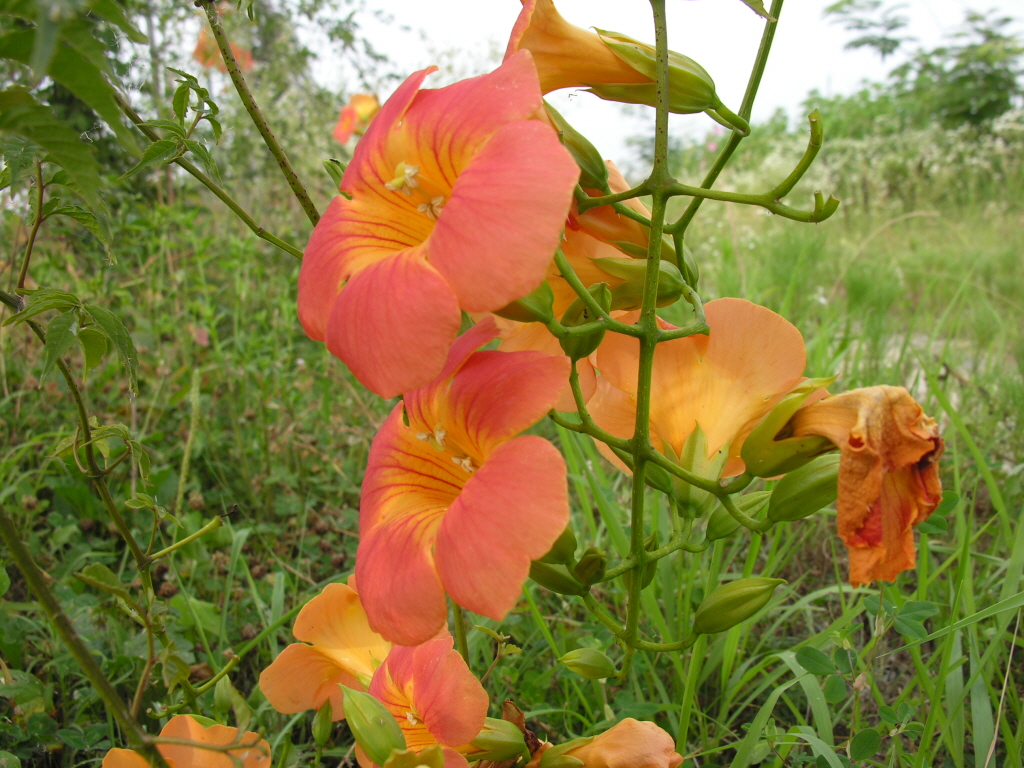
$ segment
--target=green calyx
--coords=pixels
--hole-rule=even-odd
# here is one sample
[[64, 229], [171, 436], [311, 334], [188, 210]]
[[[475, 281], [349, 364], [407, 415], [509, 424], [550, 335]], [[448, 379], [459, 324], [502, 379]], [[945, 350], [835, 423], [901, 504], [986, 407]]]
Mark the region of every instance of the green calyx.
[[552, 309], [554, 298], [550, 284], [545, 280], [536, 289], [526, 296], [507, 305], [493, 313], [500, 317], [514, 321], [527, 323], [532, 322], [549, 322], [554, 318]]
[[[594, 264], [605, 273], [625, 281], [611, 289], [611, 309], [631, 311], [640, 308], [642, 304], [647, 265], [647, 260], [638, 258], [601, 258], [592, 260]], [[663, 259], [659, 261], [659, 276], [656, 306], [661, 307], [669, 305], [678, 300], [686, 288], [683, 277], [676, 266], [670, 261]]]
[[565, 595], [583, 595], [587, 590], [569, 571], [564, 564], [550, 564], [537, 561], [532, 561], [528, 576], [535, 582], [553, 592]]
[[718, 587], [702, 601], [696, 612], [694, 620], [694, 632], [698, 634], [712, 634], [725, 631], [752, 617], [769, 602], [776, 588], [781, 584], [788, 583], [784, 580], [761, 577], [753, 577], [734, 581]]
[[790, 522], [804, 518], [836, 501], [838, 494], [838, 480], [840, 456], [837, 452], [817, 457], [801, 467], [789, 473], [776, 484], [771, 494], [768, 510], [768, 518], [774, 522]]
[[578, 648], [563, 655], [558, 660], [571, 671], [587, 679], [603, 679], [615, 676], [617, 672], [615, 665], [607, 655], [593, 648]]
[[597, 189], [610, 194], [608, 183], [608, 169], [602, 157], [594, 145], [568, 123], [555, 108], [545, 101], [544, 106], [551, 120], [559, 134], [560, 140], [573, 157], [580, 169], [579, 185], [585, 189]]
[[[605, 329], [601, 329], [585, 335], [566, 337], [559, 340], [563, 350], [571, 359], [575, 360], [589, 356], [597, 349], [604, 337]], [[566, 327], [573, 327], [591, 322], [599, 319], [591, 310], [581, 298], [577, 297], [562, 316], [561, 324]], [[588, 287], [588, 291], [598, 306], [606, 312], [610, 311], [612, 302], [612, 295], [607, 283], [601, 282]]]
[[[742, 526], [727, 510], [719, 504], [710, 515], [705, 532], [706, 538], [710, 541], [714, 541], [731, 536]], [[736, 500], [736, 506], [747, 515], [754, 517], [761, 509], [772, 494], [766, 490], [748, 494]]]

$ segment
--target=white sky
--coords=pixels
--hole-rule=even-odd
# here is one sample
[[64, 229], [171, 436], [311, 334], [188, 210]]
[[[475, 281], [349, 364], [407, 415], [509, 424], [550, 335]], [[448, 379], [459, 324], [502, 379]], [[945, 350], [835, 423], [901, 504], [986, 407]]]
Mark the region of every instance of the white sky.
[[[521, 6], [518, 0], [368, 0], [369, 8], [381, 8], [395, 19], [386, 25], [363, 16], [363, 33], [407, 73], [436, 62], [441, 52], [461, 75], [478, 74], [490, 51], [502, 51]], [[843, 50], [852, 34], [822, 18], [822, 11], [832, 0], [788, 0], [781, 15], [769, 62], [754, 107], [754, 120], [764, 120], [781, 106], [795, 119], [801, 103], [813, 88], [828, 94], [853, 92], [864, 79], [879, 80], [902, 59], [897, 55], [883, 65], [873, 52]], [[764, 23], [739, 0], [668, 0], [670, 47], [699, 61], [715, 79], [719, 95], [733, 110], [738, 110]], [[654, 111], [637, 107], [631, 117], [619, 105], [606, 103], [587, 93], [563, 91], [549, 97], [566, 118], [608, 157], [620, 162], [630, 157], [624, 138], [645, 131]], [[1024, 8], [1023, 0], [907, 0], [902, 13], [911, 19], [905, 32], [919, 39], [916, 44], [931, 48], [961, 26], [966, 11], [996, 9], [1000, 14], [1016, 17], [1015, 30], [1020, 31]], [[653, 24], [647, 0], [555, 0], [564, 18], [579, 26], [611, 29], [653, 43]], [[673, 117], [673, 130], [699, 135], [714, 124], [703, 115]], [[333, 73], [336, 83], [321, 69], [329, 84], [342, 86], [337, 69]], [[433, 76], [435, 86], [441, 84], [438, 74]]]

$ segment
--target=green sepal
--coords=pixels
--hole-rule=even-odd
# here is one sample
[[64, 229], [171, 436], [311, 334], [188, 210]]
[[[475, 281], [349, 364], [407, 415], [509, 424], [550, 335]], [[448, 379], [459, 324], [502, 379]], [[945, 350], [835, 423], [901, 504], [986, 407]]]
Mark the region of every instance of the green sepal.
[[573, 569], [574, 576], [584, 585], [588, 586], [598, 583], [603, 579], [607, 568], [607, 554], [596, 547], [589, 547], [581, 556]]
[[536, 289], [526, 296], [513, 302], [493, 313], [506, 319], [524, 323], [537, 322], [549, 323], [553, 318], [553, 292], [548, 282], [544, 280]]
[[570, 526], [566, 528], [552, 546], [548, 553], [541, 557], [539, 561], [546, 564], [567, 564], [573, 561], [577, 545], [577, 540]]
[[377, 699], [369, 693], [354, 690], [342, 685], [344, 696], [344, 712], [347, 722], [356, 741], [370, 759], [377, 765], [384, 767], [394, 750], [405, 750], [407, 745], [400, 726], [390, 711]]
[[768, 518], [774, 522], [790, 522], [804, 518], [836, 501], [838, 494], [838, 480], [840, 457], [839, 453], [830, 453], [816, 458], [803, 466], [786, 474], [775, 486], [771, 494], [768, 511]]
[[[605, 335], [605, 328], [581, 336], [569, 336], [559, 339], [560, 344], [563, 350], [571, 359], [576, 360], [589, 356], [597, 349]], [[561, 317], [561, 324], [566, 327], [573, 327], [585, 324], [598, 319], [587, 306], [580, 297], [577, 297]], [[606, 312], [610, 311], [612, 299], [612, 295], [607, 283], [601, 282], [588, 287], [588, 291], [598, 305]]]
[[[706, 538], [710, 541], [718, 540], [733, 535], [742, 525], [719, 503], [709, 517], [705, 534]], [[744, 495], [735, 501], [737, 507], [746, 514], [753, 517], [760, 511], [766, 501], [771, 497], [772, 493], [768, 491], [760, 491]]]
[[[625, 281], [611, 289], [612, 298], [611, 309], [628, 311], [639, 309], [642, 304], [647, 267], [646, 259], [630, 258], [600, 258], [592, 260], [594, 264], [605, 273]], [[656, 299], [656, 307], [663, 307], [671, 304], [678, 300], [686, 288], [683, 277], [673, 262], [662, 258], [659, 262], [659, 275]]]
[[556, 129], [563, 144], [573, 157], [581, 171], [579, 181], [580, 186], [586, 189], [598, 189], [607, 193], [611, 193], [608, 185], [608, 169], [601, 155], [591, 142], [573, 128], [552, 105], [545, 100], [544, 105], [550, 118]]
[[587, 590], [569, 571], [564, 565], [556, 565], [533, 561], [530, 568], [529, 577], [538, 584], [555, 593], [566, 595], [583, 595]]
[[[712, 481], [717, 481], [728, 459], [729, 444], [722, 446], [713, 455], [709, 456], [709, 446], [706, 435], [698, 422], [684, 444], [678, 458], [669, 444], [665, 443], [663, 449], [667, 457], [679, 466], [702, 478]], [[677, 501], [679, 514], [688, 517], [702, 517], [716, 501], [714, 495], [696, 487], [679, 478], [673, 477], [674, 495]]]
[[694, 616], [694, 631], [698, 634], [712, 634], [725, 631], [752, 617], [768, 603], [778, 585], [788, 583], [784, 580], [761, 577], [751, 577], [737, 580], [718, 587], [702, 601]]

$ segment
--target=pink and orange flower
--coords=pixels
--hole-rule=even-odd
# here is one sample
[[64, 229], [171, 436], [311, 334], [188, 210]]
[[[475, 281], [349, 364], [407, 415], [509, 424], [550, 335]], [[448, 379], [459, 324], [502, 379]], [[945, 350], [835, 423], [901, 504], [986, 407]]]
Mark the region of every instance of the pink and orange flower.
[[460, 326], [462, 310], [474, 313], [495, 311], [531, 292], [541, 283], [559, 241], [580, 170], [551, 127], [536, 118], [543, 104], [531, 54], [524, 52], [509, 58], [495, 72], [436, 90], [418, 90], [431, 68], [414, 74], [402, 84], [371, 123], [342, 179], [340, 196], [330, 204], [307, 246], [299, 278], [299, 317], [309, 337], [322, 341], [372, 391], [387, 398], [427, 384], [440, 373]]
[[341, 144], [346, 144], [352, 135], [362, 135], [366, 130], [370, 122], [380, 110], [380, 103], [375, 94], [354, 94], [340, 112], [338, 121], [333, 132], [334, 139]]
[[557, 403], [569, 372], [568, 358], [536, 352], [475, 351], [498, 335], [494, 321], [488, 317], [457, 340], [439, 377], [427, 386], [406, 394], [380, 429], [372, 445], [362, 491], [356, 574], [371, 628], [393, 642], [412, 647], [433, 637], [447, 622], [446, 594], [469, 610], [499, 620], [515, 605], [532, 560], [545, 554], [567, 525], [569, 513], [565, 464], [559, 451], [542, 437], [519, 434], [544, 416]]
[[366, 612], [354, 588], [354, 578], [347, 584], [331, 584], [304, 606], [296, 618], [292, 633], [299, 642], [287, 646], [260, 676], [260, 688], [272, 706], [281, 713], [292, 714], [312, 709], [317, 711], [329, 698], [332, 705], [332, 716], [335, 721], [344, 719], [342, 685], [357, 690], [366, 690], [377, 668], [383, 663], [391, 649], [392, 644], [370, 629]]

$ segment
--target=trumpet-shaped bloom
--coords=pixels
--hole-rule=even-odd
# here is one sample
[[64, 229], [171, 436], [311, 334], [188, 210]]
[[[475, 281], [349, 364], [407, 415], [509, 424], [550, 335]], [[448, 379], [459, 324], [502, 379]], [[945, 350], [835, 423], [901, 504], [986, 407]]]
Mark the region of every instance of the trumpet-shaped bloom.
[[345, 144], [353, 134], [360, 135], [364, 133], [370, 122], [380, 110], [379, 98], [372, 94], [354, 94], [340, 112], [338, 121], [333, 132], [334, 139], [341, 144]]
[[[234, 768], [237, 764], [233, 758], [237, 758], [243, 768], [268, 768], [272, 765], [270, 745], [253, 732], [242, 732], [235, 728], [219, 725], [205, 726], [189, 715], [179, 715], [170, 719], [160, 733], [160, 737], [190, 742], [195, 744], [158, 744], [157, 749], [172, 768]], [[135, 751], [115, 748], [110, 750], [104, 758], [100, 768], [149, 768], [149, 762]], [[209, 749], [209, 747], [221, 748], [230, 746], [230, 749]]]
[[620, 59], [603, 43], [597, 34], [572, 25], [560, 15], [551, 0], [522, 0], [523, 8], [514, 26], [505, 54], [507, 58], [523, 50], [529, 50], [534, 56], [543, 93], [569, 87], [578, 87], [610, 83], [619, 84], [652, 83], [649, 78], [638, 72]]
[[377, 668], [388, 655], [392, 644], [370, 629], [366, 613], [350, 579], [350, 585], [331, 584], [304, 606], [296, 618], [292, 634], [301, 642], [288, 645], [260, 675], [260, 688], [276, 711], [288, 714], [298, 713], [309, 709], [318, 710], [326, 700], [331, 699], [333, 720], [344, 719], [342, 685], [357, 690], [365, 690]]
[[901, 387], [878, 386], [841, 393], [800, 409], [787, 424], [786, 432], [795, 437], [814, 435], [825, 437], [839, 447], [841, 453], [837, 505], [839, 534], [849, 549], [851, 583], [856, 586], [877, 580], [894, 581], [899, 573], [915, 566], [916, 558], [912, 527], [927, 519], [941, 501], [941, 485], [938, 474], [938, 461], [945, 449], [935, 421], [923, 413], [921, 406]]
[[372, 445], [362, 490], [357, 578], [371, 627], [397, 644], [413, 646], [432, 638], [448, 619], [445, 594], [472, 611], [499, 620], [514, 606], [533, 560], [547, 552], [568, 523], [566, 469], [559, 451], [539, 436], [515, 436], [541, 418], [557, 402], [568, 376], [568, 359], [535, 352], [473, 351], [497, 335], [496, 325], [489, 317], [458, 339], [439, 378], [427, 386], [407, 394], [382, 426]]
[[[224, 73], [228, 72], [226, 64], [214, 38], [210, 34], [204, 25], [200, 30], [196, 45], [193, 51], [193, 58], [206, 69], [214, 68]], [[250, 50], [230, 43], [232, 53], [242, 73], [251, 71], [254, 66], [253, 56]]]
[[[708, 336], [692, 336], [658, 344], [654, 355], [650, 417], [652, 442], [660, 451], [669, 448], [678, 457], [698, 424], [707, 438], [708, 458], [727, 447], [729, 457], [722, 474], [728, 477], [744, 471], [740, 451], [744, 439], [762, 417], [801, 380], [807, 359], [801, 334], [793, 325], [771, 310], [742, 299], [723, 298], [705, 304], [706, 319], [711, 331]], [[602, 379], [588, 409], [598, 425], [617, 436], [631, 437], [636, 419], [636, 391], [639, 360], [639, 340], [621, 335], [608, 335], [598, 351], [598, 366]], [[624, 316], [623, 322], [632, 322], [639, 314]]]
[[[670, 735], [654, 723], [625, 718], [607, 731], [600, 734], [584, 745], [569, 750], [563, 754], [582, 761], [582, 768], [677, 768], [684, 758], [675, 751], [674, 741]], [[537, 768], [546, 747], [533, 753], [532, 759], [526, 768]]]
[[375, 117], [357, 147], [340, 185], [344, 195], [333, 200], [308, 242], [299, 278], [299, 317], [308, 336], [324, 342], [368, 388], [386, 398], [425, 385], [439, 374], [460, 326], [461, 312], [490, 312], [530, 293], [542, 280], [561, 236], [579, 169], [550, 126], [534, 118], [543, 105], [535, 69], [528, 51], [510, 58], [494, 72], [437, 90], [418, 90], [430, 69], [415, 73], [403, 83]]
[[[418, 752], [428, 747], [439, 746], [444, 750], [446, 768], [469, 768], [463, 753], [473, 750], [470, 743], [480, 732], [484, 725], [488, 707], [488, 696], [459, 653], [454, 650], [452, 636], [446, 634], [415, 647], [396, 647], [373, 677], [369, 690], [393, 714], [405, 737], [407, 748]], [[358, 754], [363, 765], [371, 763], [364, 754]]]

